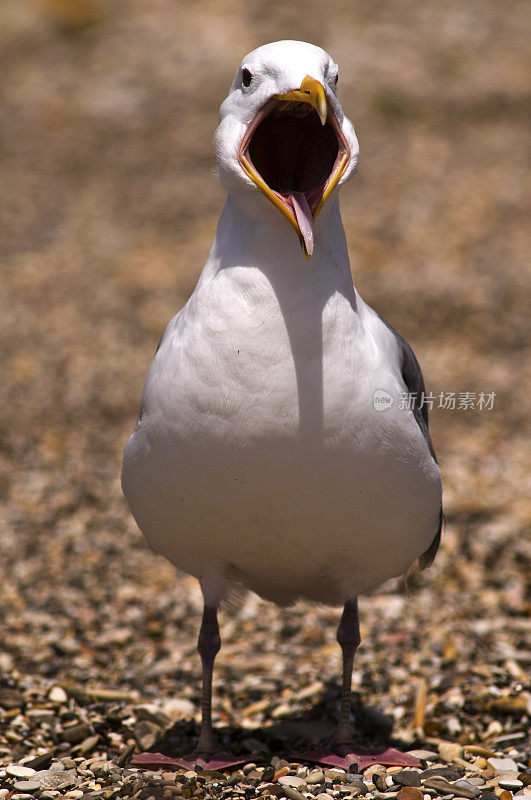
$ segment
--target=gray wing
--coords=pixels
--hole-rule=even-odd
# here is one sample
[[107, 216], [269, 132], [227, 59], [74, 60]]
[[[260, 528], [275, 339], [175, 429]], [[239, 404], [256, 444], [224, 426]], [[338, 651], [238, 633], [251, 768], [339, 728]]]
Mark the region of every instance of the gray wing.
[[[423, 435], [431, 455], [437, 464], [437, 459], [429, 431], [428, 406], [419, 399], [425, 395], [425, 385], [420, 366], [412, 349], [405, 339], [379, 314], [380, 319], [394, 335], [398, 345], [400, 357], [401, 374], [408, 391], [413, 396], [413, 405], [412, 409], [414, 417]], [[439, 547], [444, 519], [443, 511], [441, 503], [439, 518], [438, 529], [430, 546], [419, 558], [419, 564], [422, 570], [428, 567], [433, 563]]]

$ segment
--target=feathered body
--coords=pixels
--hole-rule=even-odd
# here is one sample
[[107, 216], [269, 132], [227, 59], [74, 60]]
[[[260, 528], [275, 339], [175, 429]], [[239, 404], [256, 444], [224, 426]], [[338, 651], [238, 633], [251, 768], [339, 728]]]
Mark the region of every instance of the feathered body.
[[[123, 489], [134, 515], [148, 542], [179, 568], [199, 578], [207, 600], [215, 605], [236, 583], [282, 605], [303, 597], [336, 605], [406, 570], [428, 548], [438, 532], [441, 502], [440, 474], [425, 436], [411, 410], [399, 407], [399, 395], [410, 390], [404, 381], [399, 343], [393, 332], [360, 297], [353, 287], [336, 191], [315, 222], [316, 250], [308, 262], [303, 259], [295, 236], [260, 195], [230, 192], [207, 263], [194, 293], [166, 329], [145, 384], [137, 428], [128, 441], [124, 454]], [[377, 411], [373, 395], [381, 389], [394, 399], [392, 407]]]

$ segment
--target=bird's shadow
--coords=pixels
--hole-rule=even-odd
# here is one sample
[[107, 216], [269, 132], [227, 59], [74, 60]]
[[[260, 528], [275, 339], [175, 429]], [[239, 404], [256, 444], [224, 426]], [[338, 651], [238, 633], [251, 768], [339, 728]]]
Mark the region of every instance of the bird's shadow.
[[[285, 715], [281, 721], [267, 722], [252, 728], [230, 725], [216, 727], [216, 733], [224, 750], [239, 757], [247, 755], [253, 760], [260, 756], [267, 759], [273, 756], [286, 757], [294, 753], [314, 748], [330, 739], [333, 734], [338, 713], [340, 694], [338, 687], [332, 683], [328, 683], [322, 698], [306, 711]], [[405, 743], [392, 739], [393, 718], [375, 708], [353, 702], [353, 742], [361, 747], [380, 750], [392, 747], [403, 749]], [[199, 726], [194, 721], [180, 719], [163, 736], [150, 750], [170, 756], [182, 756], [194, 750], [199, 734]]]

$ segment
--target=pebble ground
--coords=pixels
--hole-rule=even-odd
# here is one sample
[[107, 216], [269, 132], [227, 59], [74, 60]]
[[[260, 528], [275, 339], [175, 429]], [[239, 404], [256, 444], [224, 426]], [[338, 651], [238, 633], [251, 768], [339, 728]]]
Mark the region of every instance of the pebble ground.
[[[529, 306], [529, 247], [522, 230], [529, 213], [525, 179], [527, 8], [520, 0], [469, 2], [350, 0], [273, 2], [212, 0], [187, 5], [169, 0], [75, 0], [4, 0], [0, 5], [2, 92], [0, 360], [0, 800], [207, 797], [347, 798], [357, 796], [411, 800], [458, 797], [507, 800], [528, 795], [529, 663], [529, 532], [531, 521]], [[451, 392], [496, 393], [493, 410], [432, 408], [432, 430], [443, 473], [447, 524], [440, 553], [432, 569], [386, 586], [361, 601], [362, 643], [355, 664], [353, 709], [359, 743], [386, 744], [417, 753], [421, 768], [404, 770], [374, 766], [360, 773], [320, 768], [294, 756], [331, 734], [338, 709], [340, 654], [334, 637], [340, 611], [303, 604], [282, 611], [251, 596], [221, 612], [222, 649], [215, 665], [214, 716], [224, 747], [249, 761], [217, 775], [176, 769], [163, 773], [131, 767], [133, 753], [150, 747], [182, 754], [191, 751], [198, 733], [199, 663], [195, 647], [202, 606], [196, 585], [147, 549], [127, 511], [119, 488], [120, 451], [135, 422], [142, 381], [166, 322], [190, 294], [209, 248], [224, 197], [213, 175], [212, 137], [217, 111], [241, 55], [265, 41], [292, 37], [322, 43], [340, 62], [339, 94], [358, 131], [361, 148], [360, 173], [342, 193], [343, 213], [357, 288], [413, 344], [434, 397]]]

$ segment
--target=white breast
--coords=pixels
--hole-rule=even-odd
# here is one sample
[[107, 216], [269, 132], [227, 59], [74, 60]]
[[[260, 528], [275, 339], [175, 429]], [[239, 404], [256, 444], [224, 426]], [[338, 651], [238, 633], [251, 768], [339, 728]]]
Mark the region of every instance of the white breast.
[[281, 305], [268, 280], [257, 270], [237, 268], [220, 272], [213, 280], [202, 282], [184, 309], [170, 323], [145, 384], [140, 423], [126, 445], [122, 485], [138, 524], [151, 545], [180, 568], [218, 587], [221, 595], [229, 582], [237, 581], [276, 602], [287, 603], [301, 596], [336, 604], [402, 572], [429, 546], [437, 528], [441, 491], [439, 473], [411, 412], [393, 408], [384, 413], [373, 410], [373, 394], [378, 388], [396, 395], [403, 389], [394, 337], [359, 297], [321, 291], [314, 282]]

